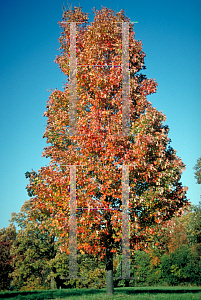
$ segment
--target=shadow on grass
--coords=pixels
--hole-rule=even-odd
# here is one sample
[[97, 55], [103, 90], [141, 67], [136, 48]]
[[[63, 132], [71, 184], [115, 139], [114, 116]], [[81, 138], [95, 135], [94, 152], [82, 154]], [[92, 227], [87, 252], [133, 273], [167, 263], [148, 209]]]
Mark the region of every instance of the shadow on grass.
[[180, 287], [159, 287], [155, 288], [151, 287], [144, 287], [140, 288], [133, 287], [129, 288], [115, 288], [115, 292], [116, 291], [129, 295], [134, 294], [141, 294], [145, 293], [154, 294], [165, 293], [163, 294], [180, 293], [196, 293], [201, 292], [201, 287], [190, 288]]
[[[62, 298], [74, 296], [78, 297], [80, 296], [97, 295], [106, 295], [106, 288], [101, 289], [72, 289], [54, 290], [30, 291], [14, 292], [16, 291], [10, 292], [0, 292], [0, 299], [19, 299], [40, 300], [49, 299]], [[182, 293], [180, 294], [189, 293], [197, 293], [201, 292], [201, 287], [189, 288], [191, 287], [137, 287], [130, 287], [126, 288], [121, 287], [117, 288], [114, 288], [114, 296], [119, 294], [130, 295], [136, 295], [145, 293], [154, 294], [165, 294]]]
[[52, 290], [24, 291], [0, 292], [0, 299], [18, 299], [41, 300], [47, 299], [51, 299], [74, 296], [78, 296], [98, 294], [105, 294], [106, 290], [86, 289], [65, 289], [61, 290]]

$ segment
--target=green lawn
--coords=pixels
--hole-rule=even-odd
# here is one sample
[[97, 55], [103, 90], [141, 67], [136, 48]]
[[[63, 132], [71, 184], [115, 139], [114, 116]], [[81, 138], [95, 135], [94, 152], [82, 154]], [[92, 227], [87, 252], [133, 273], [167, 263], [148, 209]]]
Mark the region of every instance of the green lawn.
[[190, 300], [192, 299], [199, 300], [201, 299], [201, 295], [200, 293], [192, 294], [194, 293], [176, 294], [176, 293], [171, 295], [169, 294], [150, 294], [146, 293], [139, 295], [128, 295], [121, 293], [120, 293], [117, 295], [112, 297], [100, 296], [101, 295], [97, 296], [82, 296], [78, 298], [77, 296], [68, 297], [64, 298], [56, 298], [56, 300], [76, 299], [79, 300], [85, 299], [94, 300], [103, 299], [107, 300], [112, 299], [128, 299], [142, 300], [155, 299], [160, 300], [158, 299], [171, 300]]
[[17, 300], [31, 300], [29, 299], [38, 300], [51, 300], [49, 299], [59, 300], [70, 299], [75, 300], [87, 300], [85, 299], [94, 300], [103, 299], [107, 300], [111, 299], [127, 299], [144, 300], [148, 299], [183, 300], [197, 299], [201, 300], [201, 287], [146, 287], [126, 288], [120, 287], [114, 289], [114, 296], [106, 296], [106, 288], [100, 289], [101, 290], [93, 289], [71, 289], [34, 291], [18, 292], [0, 293], [0, 299]]
[[[97, 290], [93, 290], [84, 292], [84, 290], [79, 294], [70, 295], [61, 299], [69, 299], [85, 300], [87, 299], [92, 300], [105, 299], [103, 300], [116, 299], [133, 299], [138, 300], [155, 299], [160, 300], [158, 299], [171, 300], [191, 300], [189, 299], [201, 300], [201, 288], [183, 288], [179, 287], [175, 288], [169, 288], [164, 287], [158, 288], [146, 288], [115, 288], [115, 292], [114, 296], [106, 296], [106, 289]], [[59, 298], [56, 299], [59, 300]]]

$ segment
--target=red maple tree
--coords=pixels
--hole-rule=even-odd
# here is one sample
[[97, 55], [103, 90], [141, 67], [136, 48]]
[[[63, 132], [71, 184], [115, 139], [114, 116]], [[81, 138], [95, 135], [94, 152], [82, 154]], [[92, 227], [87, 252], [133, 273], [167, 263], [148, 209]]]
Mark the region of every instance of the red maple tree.
[[[176, 156], [176, 152], [170, 145], [168, 134], [169, 129], [167, 125], [162, 125], [166, 117], [147, 101], [147, 95], [156, 92], [157, 83], [139, 72], [144, 68], [144, 60], [145, 54], [142, 50], [142, 43], [134, 39], [133, 25], [129, 24], [129, 63], [130, 91], [129, 95], [130, 117], [130, 131], [128, 135], [122, 134], [122, 27], [121, 22], [130, 22], [125, 16], [123, 10], [118, 13], [104, 7], [99, 11], [95, 10], [94, 22], [88, 26], [87, 15], [82, 12], [80, 7], [65, 11], [60, 25], [63, 30], [60, 38], [61, 48], [61, 53], [55, 60], [68, 79], [63, 91], [53, 90], [47, 105], [47, 110], [44, 114], [48, 119], [44, 136], [50, 145], [44, 149], [43, 156], [51, 158], [49, 166], [43, 167], [37, 172], [28, 172], [27, 177], [31, 177], [27, 189], [32, 199], [33, 210], [37, 220], [37, 215], [44, 215], [43, 227], [52, 228], [52, 232], [64, 240], [63, 251], [69, 252], [69, 234], [70, 166], [76, 165], [76, 185], [77, 207], [82, 209], [77, 210], [77, 231], [78, 249], [95, 255], [102, 259], [106, 256], [111, 262], [110, 267], [112, 277], [112, 254], [119, 252], [122, 235], [122, 165], [129, 165], [129, 183], [130, 189], [129, 204], [130, 226], [130, 246], [132, 250], [149, 245], [146, 239], [148, 233], [154, 232], [154, 227], [168, 220], [173, 216], [180, 213], [189, 204], [185, 196], [187, 188], [182, 186], [180, 179], [185, 166], [180, 158]], [[70, 88], [69, 79], [70, 66], [69, 62], [70, 44], [70, 22], [77, 22], [76, 46], [77, 66], [77, 134], [73, 135], [69, 133]]]

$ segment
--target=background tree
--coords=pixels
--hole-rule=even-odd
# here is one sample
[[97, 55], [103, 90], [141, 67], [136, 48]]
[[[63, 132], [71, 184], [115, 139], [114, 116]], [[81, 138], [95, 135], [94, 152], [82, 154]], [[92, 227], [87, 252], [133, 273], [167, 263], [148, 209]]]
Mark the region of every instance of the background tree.
[[95, 259], [93, 255], [90, 255], [86, 253], [81, 254], [79, 250], [77, 252], [77, 256], [78, 272], [80, 277], [84, 277], [87, 279], [83, 280], [66, 279], [69, 275], [69, 256], [65, 252], [61, 253], [58, 249], [55, 257], [49, 261], [49, 265], [54, 273], [50, 274], [48, 278], [54, 277], [55, 285], [54, 287], [60, 288], [94, 288], [99, 289], [104, 287], [105, 285], [106, 276], [105, 272], [104, 263]]
[[174, 252], [174, 250], [182, 245], [187, 244], [191, 247], [198, 247], [199, 249], [201, 242], [201, 203], [200, 201], [199, 205], [190, 205], [187, 211], [179, 218], [173, 218], [171, 223], [170, 224], [169, 231], [168, 244], [169, 252]]
[[[39, 225], [42, 221], [42, 217], [36, 222], [31, 219], [32, 212], [30, 210], [31, 207], [29, 201], [26, 201], [22, 207], [19, 213], [13, 213], [10, 222], [12, 222], [8, 228], [2, 230], [1, 241], [1, 265], [2, 277], [1, 275], [2, 285], [2, 289], [9, 288], [11, 280], [13, 288], [19, 290], [42, 289], [51, 288], [51, 278], [54, 278], [53, 282], [54, 288], [68, 288], [75, 287], [75, 280], [67, 280], [64, 278], [69, 277], [69, 257], [66, 253], [62, 253], [59, 249], [60, 241], [49, 236], [48, 231], [40, 229]], [[94, 257], [87, 254], [81, 255], [80, 251], [78, 251], [78, 266], [80, 274], [84, 277], [87, 274], [88, 279], [77, 283], [77, 288], [83, 288], [87, 287], [92, 288], [100, 288], [104, 286], [105, 275], [104, 264], [100, 262], [95, 261]], [[14, 240], [12, 236], [13, 233], [11, 229], [15, 230], [13, 223], [17, 225], [19, 229]], [[13, 246], [5, 247], [11, 239], [11, 236]], [[9, 254], [11, 249], [12, 256]]]
[[197, 251], [200, 256], [201, 256], [201, 202], [199, 202], [199, 205], [193, 205], [192, 204], [191, 209], [188, 215], [189, 219], [188, 223], [187, 232], [188, 242], [191, 247], [192, 248], [196, 251]]
[[198, 184], [201, 184], [201, 156], [197, 161], [197, 162], [194, 168], [195, 172], [195, 177], [197, 181]]
[[168, 247], [169, 252], [171, 253], [175, 252], [176, 249], [181, 247], [181, 245], [186, 245], [188, 244], [188, 240], [187, 236], [186, 229], [183, 225], [181, 221], [178, 221], [173, 228], [172, 231], [169, 236]]
[[168, 250], [161, 258], [160, 270], [161, 272], [161, 278], [169, 284], [171, 285], [184, 284], [193, 284], [200, 285], [200, 277], [201, 251], [200, 237], [201, 221], [200, 206], [191, 205], [185, 213], [179, 218], [173, 218], [170, 224], [169, 230], [168, 241]]
[[[72, 11], [66, 10], [63, 15], [63, 22], [82, 22], [77, 28], [77, 92], [79, 99], [77, 103], [77, 135], [71, 135], [69, 131], [69, 104], [70, 88], [68, 80], [63, 91], [53, 91], [47, 104], [47, 110], [44, 115], [48, 118], [46, 130], [44, 136], [51, 145], [45, 148], [43, 155], [50, 158], [50, 165], [42, 168], [37, 173], [34, 171], [26, 173], [30, 180], [27, 190], [32, 198], [32, 209], [36, 217], [43, 215], [41, 227], [49, 229], [53, 235], [58, 236], [64, 240], [62, 250], [69, 253], [69, 194], [70, 173], [68, 165], [77, 165], [76, 185], [77, 191], [77, 206], [84, 209], [77, 212], [77, 222], [78, 248], [103, 260], [106, 259], [107, 294], [113, 294], [113, 253], [120, 253], [122, 226], [122, 170], [118, 166], [123, 164], [130, 165], [130, 201], [129, 205], [130, 221], [130, 245], [133, 250], [142, 247], [148, 247], [147, 237], [149, 232], [159, 224], [177, 215], [187, 206], [186, 190], [180, 182], [181, 174], [185, 167], [181, 159], [176, 156], [176, 152], [170, 145], [170, 140], [168, 136], [168, 126], [164, 126], [165, 116], [154, 108], [147, 100], [146, 96], [155, 92], [157, 83], [139, 72], [144, 68], [144, 60], [145, 54], [142, 50], [142, 43], [134, 39], [133, 25], [129, 24], [129, 58], [130, 80], [130, 134], [126, 136], [121, 134], [122, 128], [122, 75], [121, 68], [114, 66], [122, 63], [122, 25], [115, 22], [130, 21], [125, 16], [123, 10], [118, 13], [104, 7], [99, 11], [95, 10], [94, 22], [88, 27], [87, 16], [79, 8], [75, 7]], [[60, 38], [61, 52], [56, 61], [69, 80], [70, 23], [60, 23], [63, 30]], [[93, 65], [102, 65], [102, 67], [93, 67]], [[113, 65], [108, 68], [104, 64]]]
[[[151, 230], [150, 234], [149, 241], [149, 247], [147, 250], [147, 254], [149, 257], [150, 264], [149, 267], [149, 271], [147, 274], [146, 281], [144, 278], [144, 284], [154, 285], [159, 283], [161, 278], [160, 266], [161, 264], [161, 258], [164, 254], [169, 252], [168, 243], [170, 236], [170, 235], [172, 220], [170, 220], [160, 224], [154, 229], [154, 233], [153, 235]], [[139, 282], [143, 283], [142, 279]]]
[[194, 284], [200, 287], [201, 281], [201, 261], [200, 256], [196, 255], [191, 249], [188, 245], [183, 244], [173, 252], [169, 254], [164, 254], [161, 259], [161, 263], [160, 267], [161, 271], [161, 278], [165, 281], [170, 285], [183, 285], [190, 284], [190, 285]]
[[48, 281], [48, 276], [51, 271], [51, 269], [49, 265], [49, 261], [56, 255], [56, 244], [54, 236], [49, 236], [49, 232], [45, 228], [42, 232], [42, 230], [36, 226], [41, 220], [37, 220], [38, 223], [32, 221], [31, 218], [30, 202], [26, 200], [19, 213], [12, 213], [11, 220], [9, 221], [16, 223], [20, 229], [18, 231], [14, 243], [12, 244], [11, 253], [13, 255], [12, 266], [14, 270], [11, 275], [13, 288], [18, 290], [39, 289], [44, 289], [50, 287], [50, 278]]
[[10, 251], [13, 243], [15, 241], [16, 235], [16, 230], [13, 224], [10, 224], [9, 227], [0, 229], [0, 290], [5, 290], [9, 289], [11, 280], [9, 276], [12, 272], [13, 271], [12, 262], [13, 257], [12, 256]]

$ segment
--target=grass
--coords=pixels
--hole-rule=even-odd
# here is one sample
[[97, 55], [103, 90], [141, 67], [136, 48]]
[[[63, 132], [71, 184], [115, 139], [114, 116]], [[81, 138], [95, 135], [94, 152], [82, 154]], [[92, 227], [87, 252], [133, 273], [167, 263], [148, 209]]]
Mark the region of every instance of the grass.
[[114, 296], [110, 297], [102, 296], [103, 297], [97, 296], [85, 296], [77, 298], [77, 296], [73, 297], [61, 298], [63, 299], [59, 298], [53, 299], [56, 300], [76, 299], [79, 300], [92, 300], [105, 299], [109, 300], [122, 299], [126, 299], [131, 300], [129, 299], [142, 300], [148, 300], [152, 299], [161, 300], [199, 300], [201, 299], [201, 295], [199, 293], [195, 294], [192, 293], [180, 294], [169, 295], [167, 294], [162, 295], [160, 294], [153, 295], [146, 293], [142, 295], [136, 295], [128, 296], [130, 295], [121, 294]]
[[101, 290], [93, 289], [69, 289], [41, 291], [30, 292], [26, 293], [27, 292], [16, 295], [16, 294], [12, 297], [11, 293], [9, 298], [5, 297], [0, 297], [1, 298], [6, 298], [10, 300], [26, 299], [27, 300], [31, 299], [44, 300], [52, 300], [50, 299], [59, 300], [64, 300], [68, 299], [73, 300], [106, 300], [125, 299], [146, 300], [150, 299], [163, 300], [200, 300], [201, 298], [201, 287], [138, 287], [134, 288], [132, 287], [128, 288], [120, 287], [114, 289], [114, 295], [110, 296], [106, 296], [106, 288], [100, 289]]
[[131, 300], [129, 299], [142, 300], [150, 299], [163, 300], [191, 300], [189, 299], [197, 300], [201, 300], [201, 288], [197, 288], [169, 287], [157, 287], [159, 288], [151, 287], [145, 287], [141, 288], [114, 288], [114, 296], [106, 296], [106, 288], [100, 290], [88, 289], [84, 289], [76, 290], [76, 289], [69, 291], [68, 297], [62, 298], [55, 298], [58, 300], [74, 299], [81, 300], [103, 300], [126, 299]]

